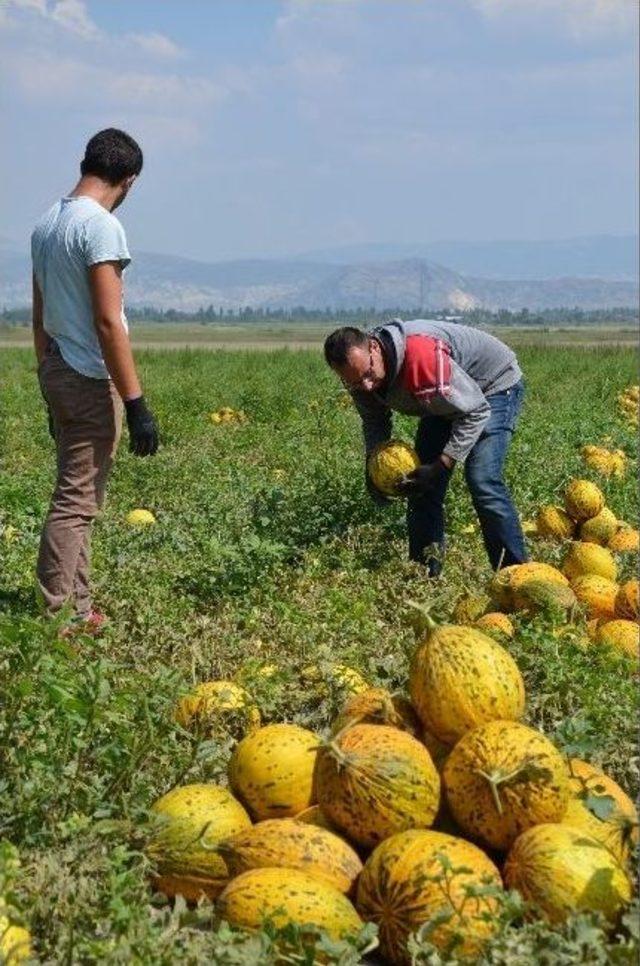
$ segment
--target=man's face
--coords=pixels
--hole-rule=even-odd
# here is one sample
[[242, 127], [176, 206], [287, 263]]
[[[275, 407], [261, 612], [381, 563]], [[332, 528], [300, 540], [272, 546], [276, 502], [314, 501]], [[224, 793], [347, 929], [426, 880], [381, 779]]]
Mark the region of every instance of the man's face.
[[136, 179], [135, 175], [124, 179], [118, 186], [120, 190], [112, 206], [111, 211], [113, 211], [119, 207], [125, 199], [128, 193]]
[[334, 367], [345, 388], [351, 391], [373, 392], [380, 388], [386, 378], [385, 365], [380, 343], [372, 337], [366, 346], [352, 348], [347, 355], [347, 360], [344, 365]]

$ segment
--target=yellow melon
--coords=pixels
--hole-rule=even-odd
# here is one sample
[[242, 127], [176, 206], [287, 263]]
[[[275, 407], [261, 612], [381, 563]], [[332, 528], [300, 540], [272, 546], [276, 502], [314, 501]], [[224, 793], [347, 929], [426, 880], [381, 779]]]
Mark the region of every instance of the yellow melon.
[[383, 494], [387, 496], [398, 496], [397, 487], [405, 475], [410, 473], [421, 465], [419, 457], [415, 450], [407, 444], [398, 440], [392, 440], [379, 445], [368, 455], [367, 462], [368, 473], [375, 487]]
[[635, 621], [620, 619], [615, 619], [600, 623], [595, 634], [595, 640], [597, 644], [603, 645], [611, 648], [617, 652], [638, 661], [640, 654], [640, 628]]
[[490, 895], [490, 888], [501, 890], [501, 879], [497, 868], [479, 848], [451, 835], [429, 830], [409, 830], [392, 836], [380, 844], [368, 858], [358, 884], [356, 906], [363, 919], [378, 925], [382, 955], [392, 964], [407, 964], [412, 962], [407, 946], [409, 935], [428, 923], [434, 923], [428, 934], [429, 941], [442, 950], [455, 943], [456, 957], [475, 958], [486, 941], [498, 927], [498, 902], [495, 895]]
[[607, 545], [610, 550], [615, 552], [630, 553], [638, 552], [640, 549], [640, 533], [638, 530], [628, 526], [621, 526], [610, 538]]
[[613, 618], [616, 597], [619, 588], [615, 582], [594, 574], [586, 574], [574, 578], [572, 587], [578, 601], [584, 607], [588, 619]]
[[570, 482], [565, 492], [565, 507], [570, 517], [578, 523], [598, 515], [605, 505], [605, 499], [600, 489], [594, 484], [588, 480], [576, 479]]
[[515, 596], [522, 585], [532, 580], [556, 583], [567, 586], [569, 582], [566, 576], [553, 566], [542, 562], [532, 561], [526, 563], [511, 565], [496, 572], [490, 582], [489, 591], [499, 610], [512, 610], [516, 607]]
[[488, 595], [481, 595], [463, 594], [455, 603], [452, 613], [452, 623], [459, 624], [471, 624], [478, 620], [485, 613], [491, 604], [491, 600]]
[[631, 884], [623, 868], [610, 851], [598, 841], [585, 835], [583, 831], [564, 824], [542, 823], [527, 830], [517, 839], [508, 856], [504, 869], [504, 878], [508, 887], [517, 889], [527, 901], [533, 904], [543, 916], [552, 922], [561, 922], [573, 913], [590, 911], [600, 913], [613, 922], [631, 898]]
[[443, 743], [449, 745], [453, 744], [465, 733], [483, 722], [498, 718], [517, 719], [523, 714], [525, 697], [523, 680], [517, 665], [509, 653], [498, 643], [478, 629], [454, 625], [434, 626], [415, 653], [410, 671], [409, 688], [412, 702], [425, 728]]
[[216, 909], [219, 917], [238, 929], [259, 930], [267, 918], [279, 929], [294, 925], [312, 933], [320, 929], [326, 931], [334, 940], [341, 940], [357, 935], [363, 924], [348, 898], [341, 891], [301, 870], [284, 868], [257, 868], [245, 872], [231, 880], [218, 899]]
[[475, 626], [490, 636], [501, 638], [499, 637], [513, 638], [515, 634], [515, 629], [513, 624], [507, 615], [501, 612], [489, 612], [481, 617], [475, 622]]
[[640, 619], [640, 585], [638, 579], [635, 578], [622, 583], [616, 597], [615, 606], [615, 617], [623, 619], [637, 621]]
[[512, 591], [513, 609], [530, 614], [541, 613], [564, 617], [567, 611], [571, 611], [576, 607], [577, 601], [574, 593], [570, 586], [547, 580], [536, 579], [527, 581]]
[[623, 863], [628, 859], [631, 842], [638, 842], [638, 817], [634, 803], [618, 784], [598, 768], [575, 757], [569, 761], [571, 796], [562, 823], [584, 831], [584, 833], [602, 843]]
[[336, 734], [350, 724], [360, 723], [383, 724], [399, 728], [417, 737], [421, 737], [422, 730], [420, 721], [410, 702], [402, 696], [392, 695], [384, 688], [370, 688], [351, 697], [343, 707], [332, 727], [332, 733]]
[[346, 893], [350, 891], [362, 869], [362, 864], [357, 854], [341, 837], [326, 829], [294, 819], [273, 819], [263, 821], [224, 840], [217, 849], [224, 859], [232, 877], [254, 868], [271, 867], [298, 869]]
[[229, 761], [228, 775], [231, 788], [247, 807], [255, 820], [277, 817], [292, 817], [315, 802], [313, 783], [313, 775], [319, 739], [312, 732], [293, 724], [278, 723], [265, 726], [243, 738], [236, 746]]
[[617, 573], [617, 566], [611, 551], [604, 547], [594, 543], [584, 542], [573, 542], [570, 547], [568, 552], [563, 561], [563, 571], [572, 583], [576, 577], [586, 574], [593, 574], [615, 581]]
[[0, 961], [7, 966], [14, 966], [19, 963], [35, 960], [31, 944], [31, 935], [28, 929], [11, 923], [5, 915], [0, 914]]
[[372, 847], [390, 835], [411, 827], [430, 827], [438, 810], [440, 794], [440, 779], [429, 753], [422, 744], [406, 732], [384, 725], [358, 724], [344, 730], [318, 752], [315, 780], [319, 804], [331, 822], [351, 840], [365, 847]]
[[550, 539], [559, 541], [573, 538], [575, 531], [575, 523], [567, 513], [560, 507], [551, 505], [547, 505], [539, 508], [536, 518], [536, 524], [538, 533], [542, 536]]
[[228, 877], [227, 865], [214, 849], [221, 840], [250, 826], [251, 822], [244, 808], [227, 789], [207, 784], [194, 784], [176, 787], [153, 804], [152, 812], [159, 816], [158, 824], [147, 846], [147, 854], [154, 867], [154, 884], [158, 890], [171, 897], [181, 893], [187, 900], [196, 901], [203, 896], [214, 898], [226, 884]]
[[496, 849], [508, 849], [519, 834], [533, 825], [543, 822], [561, 820], [569, 800], [569, 777], [566, 763], [554, 745], [541, 733], [520, 723], [508, 721], [492, 721], [469, 732], [453, 748], [444, 766], [443, 779], [449, 805], [453, 816], [465, 833]]
[[214, 732], [221, 725], [230, 727], [232, 731], [243, 733], [260, 727], [260, 714], [258, 709], [252, 702], [248, 694], [243, 688], [231, 681], [220, 680], [199, 683], [192, 692], [179, 700], [175, 710], [175, 721], [185, 728], [194, 728], [201, 732]]
[[311, 686], [317, 697], [326, 697], [332, 689], [347, 694], [356, 694], [366, 690], [370, 687], [368, 683], [358, 671], [346, 665], [340, 664], [331, 664], [325, 666], [311, 665], [304, 667], [300, 672], [300, 677], [305, 686]]
[[618, 521], [615, 515], [609, 508], [605, 507], [595, 516], [585, 521], [580, 525], [579, 534], [579, 539], [584, 542], [589, 542], [598, 544], [602, 546], [606, 546], [611, 538], [616, 532], [618, 528]]
[[627, 457], [623, 450], [618, 449], [611, 453], [610, 458], [611, 475], [620, 478], [625, 475], [627, 467]]
[[126, 515], [126, 521], [130, 526], [139, 527], [143, 527], [155, 524], [156, 523], [156, 519], [152, 512], [146, 509], [141, 508], [132, 510]]
[[613, 471], [613, 466], [611, 458], [612, 454], [607, 448], [593, 445], [584, 445], [581, 451], [585, 464], [590, 468], [607, 477], [611, 475]]

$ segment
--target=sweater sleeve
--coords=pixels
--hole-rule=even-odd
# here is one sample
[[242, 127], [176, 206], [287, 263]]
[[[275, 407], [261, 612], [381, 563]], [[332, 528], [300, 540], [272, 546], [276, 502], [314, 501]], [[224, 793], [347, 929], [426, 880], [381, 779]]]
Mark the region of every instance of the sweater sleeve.
[[429, 407], [433, 413], [451, 418], [452, 423], [451, 435], [442, 452], [458, 462], [464, 462], [470, 451], [477, 441], [490, 416], [490, 405], [477, 383], [458, 365], [452, 359], [451, 364], [451, 381], [446, 394], [434, 397]]
[[368, 455], [375, 446], [390, 439], [392, 431], [392, 417], [390, 408], [370, 394], [362, 392], [352, 392], [352, 399], [361, 418], [366, 455]]

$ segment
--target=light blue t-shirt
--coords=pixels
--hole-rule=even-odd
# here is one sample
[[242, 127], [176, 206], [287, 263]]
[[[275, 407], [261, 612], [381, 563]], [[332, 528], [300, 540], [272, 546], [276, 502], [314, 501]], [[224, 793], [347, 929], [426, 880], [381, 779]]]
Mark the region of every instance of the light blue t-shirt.
[[[91, 378], [109, 378], [94, 324], [88, 269], [92, 265], [108, 261], [119, 261], [124, 268], [131, 260], [123, 227], [115, 216], [93, 199], [86, 196], [61, 198], [40, 220], [31, 235], [31, 246], [33, 270], [44, 301], [43, 329], [58, 343], [63, 359], [76, 371]], [[128, 329], [123, 308], [121, 315], [123, 326]]]

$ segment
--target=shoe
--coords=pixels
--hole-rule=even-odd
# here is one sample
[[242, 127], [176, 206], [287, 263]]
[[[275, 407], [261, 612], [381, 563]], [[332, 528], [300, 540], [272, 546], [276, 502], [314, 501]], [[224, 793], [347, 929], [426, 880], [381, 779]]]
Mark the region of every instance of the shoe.
[[98, 611], [93, 610], [85, 617], [77, 617], [60, 631], [60, 638], [67, 639], [82, 635], [96, 637], [100, 636], [108, 622], [106, 615]]

